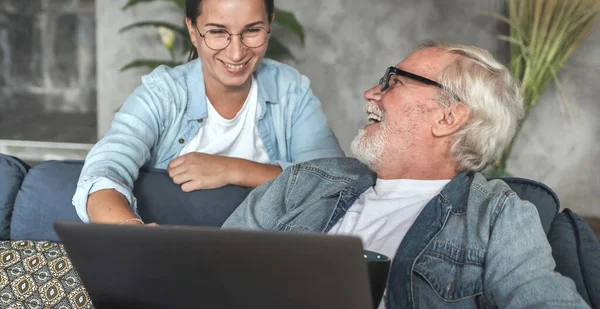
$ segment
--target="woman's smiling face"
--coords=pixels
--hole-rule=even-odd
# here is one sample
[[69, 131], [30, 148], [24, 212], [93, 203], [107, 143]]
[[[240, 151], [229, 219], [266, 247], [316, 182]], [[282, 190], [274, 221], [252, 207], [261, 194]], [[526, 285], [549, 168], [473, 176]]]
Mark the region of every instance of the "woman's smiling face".
[[264, 0], [202, 0], [201, 5], [201, 14], [196, 19], [196, 26], [186, 19], [188, 30], [195, 45], [202, 63], [205, 82], [206, 87], [217, 87], [235, 91], [249, 86], [251, 82], [251, 75], [264, 56], [268, 45], [268, 41], [256, 48], [249, 48], [242, 43], [239, 35], [232, 35], [228, 46], [221, 50], [214, 50], [208, 47], [199, 33], [205, 35], [208, 31], [223, 30], [233, 34], [239, 34], [251, 27], [270, 30], [270, 22], [267, 14]]

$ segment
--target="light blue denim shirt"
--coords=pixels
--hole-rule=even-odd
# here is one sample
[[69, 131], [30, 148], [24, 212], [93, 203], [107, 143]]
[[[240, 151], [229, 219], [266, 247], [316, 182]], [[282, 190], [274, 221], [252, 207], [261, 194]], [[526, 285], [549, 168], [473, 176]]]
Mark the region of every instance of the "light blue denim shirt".
[[[197, 59], [174, 68], [161, 66], [142, 78], [142, 84], [128, 98], [120, 110], [116, 113], [110, 129], [88, 154], [72, 201], [80, 218], [85, 222], [89, 222], [86, 208], [88, 195], [98, 190], [112, 188], [123, 194], [135, 213], [138, 207], [132, 192], [133, 185], [138, 176], [139, 168], [145, 165], [157, 168], [166, 169], [170, 161], [177, 157], [181, 150], [197, 133], [204, 124], [207, 116], [206, 99], [201, 61]], [[314, 96], [309, 86], [309, 79], [290, 66], [265, 58], [254, 72], [258, 87], [258, 98], [261, 111], [257, 124], [258, 131], [272, 164], [278, 164], [283, 168], [299, 162], [328, 157], [339, 157], [344, 155], [335, 136], [328, 125], [319, 100]]]
[[[480, 174], [461, 173], [450, 181], [439, 194], [427, 204], [405, 236], [393, 259], [388, 282], [387, 308], [589, 308], [579, 295], [573, 282], [554, 271], [555, 263], [535, 206], [518, 198], [506, 183], [498, 180], [488, 181]], [[323, 159], [302, 163], [287, 169], [277, 178], [253, 190], [240, 207], [236, 209], [224, 224], [222, 228], [254, 229], [288, 231], [327, 232], [346, 212], [363, 192], [375, 184], [376, 175], [354, 158]]]

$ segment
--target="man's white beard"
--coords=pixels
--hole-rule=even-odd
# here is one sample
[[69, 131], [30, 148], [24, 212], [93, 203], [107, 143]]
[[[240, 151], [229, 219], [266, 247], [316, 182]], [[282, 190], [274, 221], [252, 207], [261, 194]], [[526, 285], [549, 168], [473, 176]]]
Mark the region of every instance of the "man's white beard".
[[355, 158], [372, 169], [379, 165], [384, 151], [386, 140], [387, 140], [385, 126], [384, 122], [380, 122], [380, 128], [373, 134], [368, 136], [364, 127], [360, 129], [358, 135], [353, 140], [351, 144], [351, 149]]

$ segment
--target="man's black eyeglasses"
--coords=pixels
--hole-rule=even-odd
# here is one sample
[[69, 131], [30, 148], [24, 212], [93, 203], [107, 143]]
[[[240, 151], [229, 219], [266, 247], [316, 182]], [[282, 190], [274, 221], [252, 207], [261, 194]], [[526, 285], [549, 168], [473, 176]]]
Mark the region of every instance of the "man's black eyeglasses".
[[398, 75], [406, 77], [425, 84], [432, 85], [449, 92], [456, 100], [460, 101], [459, 97], [453, 93], [447, 88], [437, 82], [421, 76], [402, 70], [392, 66], [387, 68], [384, 76], [380, 79], [379, 83], [381, 87], [382, 92], [388, 89], [390, 80], [392, 75]]

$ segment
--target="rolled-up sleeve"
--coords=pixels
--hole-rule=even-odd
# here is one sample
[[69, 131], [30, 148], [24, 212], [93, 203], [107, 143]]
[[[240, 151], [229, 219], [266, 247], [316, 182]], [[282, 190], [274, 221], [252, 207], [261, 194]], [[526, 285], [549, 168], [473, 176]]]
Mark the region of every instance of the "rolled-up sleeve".
[[162, 126], [162, 121], [164, 110], [160, 107], [167, 98], [153, 86], [155, 82], [151, 75], [143, 78], [144, 83], [130, 95], [120, 110], [116, 113], [110, 129], [102, 139], [91, 149], [86, 158], [72, 201], [81, 220], [85, 222], [90, 221], [87, 211], [87, 201], [89, 194], [105, 189], [114, 189], [126, 197], [133, 211], [137, 210], [136, 200], [132, 193], [133, 185], [139, 174], [139, 169], [151, 158], [151, 150], [157, 143]]
[[137, 214], [137, 201], [130, 188], [122, 184], [117, 180], [112, 180], [106, 177], [90, 177], [85, 179], [81, 179], [78, 183], [76, 192], [73, 197], [72, 202], [76, 209], [78, 215], [82, 221], [88, 223], [90, 220], [87, 211], [87, 199], [89, 195], [100, 190], [113, 189], [125, 196], [132, 210]]

